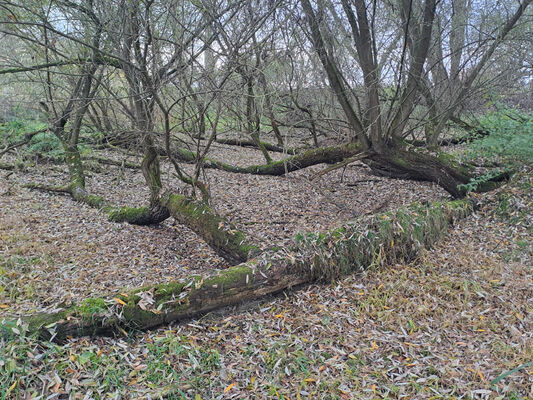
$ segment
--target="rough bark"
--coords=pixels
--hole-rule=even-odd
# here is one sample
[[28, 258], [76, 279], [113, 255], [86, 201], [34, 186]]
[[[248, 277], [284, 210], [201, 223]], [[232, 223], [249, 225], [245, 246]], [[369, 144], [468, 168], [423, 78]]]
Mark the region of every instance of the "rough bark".
[[[384, 153], [374, 153], [368, 157], [366, 162], [376, 174], [394, 178], [434, 182], [443, 188], [455, 198], [459, 198], [463, 197], [467, 194], [467, 190], [463, 185], [469, 183], [474, 176], [471, 168], [460, 164], [454, 161], [452, 156], [441, 152], [436, 156], [429, 154], [416, 151], [410, 151], [397, 148], [393, 148]], [[495, 188], [503, 181], [509, 178], [511, 171], [505, 171], [497, 176], [479, 185], [475, 192], [483, 192], [491, 190]]]

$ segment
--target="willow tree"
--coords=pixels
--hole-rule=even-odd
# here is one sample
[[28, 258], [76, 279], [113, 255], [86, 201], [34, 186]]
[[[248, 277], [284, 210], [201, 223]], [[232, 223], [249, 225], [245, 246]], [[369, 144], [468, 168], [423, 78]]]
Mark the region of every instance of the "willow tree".
[[[408, 134], [408, 124], [416, 109], [421, 105], [427, 77], [426, 65], [431, 48], [436, 12], [436, 0], [416, 1], [400, 0], [395, 4], [400, 18], [386, 20], [392, 25], [395, 19], [402, 34], [402, 39], [395, 50], [400, 56], [388, 75], [384, 75], [378, 61], [385, 46], [377, 42], [382, 35], [379, 31], [380, 19], [388, 11], [383, 3], [360, 0], [341, 0], [342, 14], [355, 48], [353, 67], [359, 70], [364, 90], [362, 95], [357, 95], [352, 83], [346, 78], [336, 59], [332, 46], [331, 32], [326, 27], [328, 13], [321, 0], [314, 8], [310, 0], [300, 0], [310, 33], [311, 42], [349, 124], [355, 132], [361, 151], [367, 153], [367, 162], [375, 171], [387, 176], [436, 182], [455, 197], [465, 194], [460, 185], [468, 183], [472, 177], [470, 169], [452, 162], [450, 158], [414, 150], [409, 146], [405, 139]], [[501, 27], [491, 44], [478, 50], [483, 53], [471, 67], [457, 89], [457, 98], [464, 98], [470, 91], [474, 82], [495, 51], [525, 11], [532, 0], [524, 0]], [[453, 113], [454, 105], [450, 105], [439, 117], [443, 124]], [[354, 106], [354, 101], [362, 105], [358, 111]], [[390, 87], [394, 90], [391, 96]]]

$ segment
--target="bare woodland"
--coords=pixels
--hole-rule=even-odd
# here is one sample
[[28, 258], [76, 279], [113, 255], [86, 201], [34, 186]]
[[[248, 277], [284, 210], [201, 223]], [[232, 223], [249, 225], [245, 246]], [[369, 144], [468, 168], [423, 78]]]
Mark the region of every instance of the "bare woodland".
[[[0, 168], [4, 174], [0, 204], [6, 249], [17, 249], [15, 235], [34, 235], [34, 249], [17, 247], [19, 254], [46, 253], [51, 264], [65, 263], [51, 282], [44, 279], [49, 270], [43, 266], [35, 269], [38, 294], [21, 301], [5, 300], [6, 316], [21, 318], [41, 338], [63, 341], [71, 337], [151, 328], [314, 281], [329, 281], [371, 265], [412, 260], [422, 247], [432, 245], [448, 227], [479, 208], [478, 195], [498, 188], [517, 171], [508, 168], [487, 174], [496, 164], [483, 160], [466, 162], [449, 153], [490, 134], [475, 118], [497, 101], [530, 111], [533, 106], [533, 17], [529, 1], [407, 0], [297, 0], [80, 0], [18, 1], [0, 0], [0, 122], [8, 123], [21, 118], [37, 122], [36, 127], [0, 144]], [[56, 146], [24, 157], [25, 149], [44, 136]], [[115, 293], [110, 304], [100, 307], [100, 297]], [[358, 218], [358, 225], [342, 225]]]

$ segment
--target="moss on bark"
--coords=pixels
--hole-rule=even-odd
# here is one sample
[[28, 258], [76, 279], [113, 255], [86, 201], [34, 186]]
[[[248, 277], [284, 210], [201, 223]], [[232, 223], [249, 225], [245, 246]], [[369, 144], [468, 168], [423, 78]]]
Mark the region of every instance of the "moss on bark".
[[[350, 143], [337, 146], [324, 147], [301, 152], [283, 160], [261, 165], [254, 165], [246, 167], [239, 167], [208, 158], [205, 159], [204, 167], [223, 170], [227, 172], [277, 176], [284, 175], [285, 173], [294, 171], [322, 163], [337, 163], [362, 151], [358, 144]], [[175, 157], [187, 162], [193, 162], [197, 160], [197, 154], [184, 149], [176, 149], [174, 152]]]
[[200, 236], [205, 241], [220, 255], [230, 262], [235, 264], [246, 261], [250, 255], [258, 253], [260, 249], [249, 242], [245, 234], [218, 214], [205, 203], [189, 199], [185, 196], [167, 193], [162, 200], [162, 204], [169, 210], [171, 215], [179, 222], [188, 227]]

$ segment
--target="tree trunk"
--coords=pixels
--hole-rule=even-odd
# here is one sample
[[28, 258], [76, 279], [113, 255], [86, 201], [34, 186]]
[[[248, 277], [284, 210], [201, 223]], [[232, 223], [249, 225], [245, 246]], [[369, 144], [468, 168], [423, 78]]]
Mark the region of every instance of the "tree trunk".
[[162, 199], [162, 204], [178, 222], [188, 227], [196, 233], [215, 250], [215, 252], [234, 265], [246, 261], [252, 255], [258, 254], [260, 250], [257, 246], [250, 244], [245, 233], [237, 229], [228, 221], [219, 215], [205, 203], [189, 199], [182, 195], [166, 193]]
[[[323, 163], [336, 163], [361, 152], [361, 147], [353, 143], [308, 150], [280, 161], [276, 161], [269, 164], [259, 165], [254, 165], [246, 167], [240, 167], [227, 164], [216, 160], [206, 159], [204, 167], [207, 168], [220, 169], [228, 172], [253, 174], [258, 175], [269, 175], [278, 176], [315, 165]], [[179, 151], [184, 155], [190, 157], [192, 155], [184, 153], [184, 149]]]
[[467, 192], [463, 189], [459, 189], [458, 185], [465, 184], [470, 181], [471, 176], [465, 168], [461, 168], [457, 165], [453, 166], [448, 162], [428, 154], [394, 148], [390, 148], [385, 153], [375, 153], [369, 157], [368, 164], [377, 174], [394, 178], [434, 182], [438, 184], [456, 198], [464, 196]]

